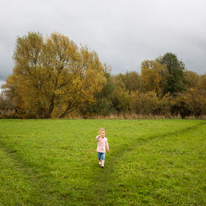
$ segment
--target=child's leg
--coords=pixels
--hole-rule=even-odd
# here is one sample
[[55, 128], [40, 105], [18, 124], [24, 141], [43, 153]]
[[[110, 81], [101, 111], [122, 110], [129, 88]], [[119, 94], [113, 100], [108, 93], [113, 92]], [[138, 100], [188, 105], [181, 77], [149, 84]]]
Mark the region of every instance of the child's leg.
[[101, 166], [104, 167], [105, 157], [105, 153], [102, 153], [102, 162]]
[[102, 162], [101, 157], [101, 153], [97, 152], [98, 156], [99, 163], [101, 166]]

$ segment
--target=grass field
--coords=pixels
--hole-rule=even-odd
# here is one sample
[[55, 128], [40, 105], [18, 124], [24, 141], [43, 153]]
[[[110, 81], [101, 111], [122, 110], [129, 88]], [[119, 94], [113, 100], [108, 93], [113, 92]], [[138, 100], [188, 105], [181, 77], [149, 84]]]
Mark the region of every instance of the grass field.
[[[165, 119], [163, 120], [0, 120], [0, 205], [34, 205], [38, 206], [45, 205], [57, 206], [66, 205], [142, 205], [195, 205], [202, 206], [206, 205], [206, 121], [200, 120], [193, 120]], [[105, 127], [110, 148], [110, 152], [106, 154], [105, 168], [101, 168], [98, 163], [96, 151], [97, 142], [95, 138], [100, 127]]]

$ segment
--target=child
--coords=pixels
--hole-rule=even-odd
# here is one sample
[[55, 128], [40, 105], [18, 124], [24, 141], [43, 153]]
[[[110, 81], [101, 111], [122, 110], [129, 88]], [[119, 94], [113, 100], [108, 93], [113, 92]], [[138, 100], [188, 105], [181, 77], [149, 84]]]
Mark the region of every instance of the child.
[[105, 129], [101, 128], [99, 130], [99, 134], [96, 138], [98, 142], [97, 149], [98, 157], [100, 166], [101, 165], [104, 169], [104, 164], [105, 160], [106, 148], [109, 153], [109, 146], [107, 140], [106, 136], [105, 138], [106, 133]]

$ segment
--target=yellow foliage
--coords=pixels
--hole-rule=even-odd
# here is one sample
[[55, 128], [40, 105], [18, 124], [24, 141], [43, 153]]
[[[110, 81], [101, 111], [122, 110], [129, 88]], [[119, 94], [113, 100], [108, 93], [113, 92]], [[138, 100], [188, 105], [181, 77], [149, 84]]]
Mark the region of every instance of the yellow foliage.
[[[17, 40], [16, 46], [13, 57], [15, 64], [12, 75], [9, 75], [4, 86], [7, 90], [8, 95], [13, 95], [14, 102], [22, 108], [26, 114], [35, 115], [39, 118], [50, 118], [53, 111], [57, 116], [55, 117], [63, 117], [83, 104], [89, 104], [94, 102], [94, 94], [98, 92], [102, 89], [103, 84], [106, 80], [104, 77], [104, 68], [95, 52], [90, 50], [86, 47], [82, 47], [79, 49], [74, 42], [67, 37], [58, 33], [53, 33], [44, 40], [41, 34], [37, 33], [28, 33], [28, 36], [19, 37]], [[61, 108], [57, 114], [56, 110], [60, 108]]]
[[167, 72], [167, 68], [166, 65], [162, 65], [158, 59], [154, 60], [147, 60], [142, 62], [141, 67], [141, 84], [142, 88], [146, 91], [155, 91], [160, 97], [163, 93], [162, 82], [164, 79]]

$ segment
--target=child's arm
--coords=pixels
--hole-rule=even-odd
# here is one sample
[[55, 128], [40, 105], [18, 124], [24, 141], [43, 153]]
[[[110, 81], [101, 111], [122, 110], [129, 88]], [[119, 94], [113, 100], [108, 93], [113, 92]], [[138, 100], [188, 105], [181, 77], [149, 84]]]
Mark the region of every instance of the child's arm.
[[109, 152], [109, 145], [106, 139], [106, 143], [105, 146], [108, 152]]

